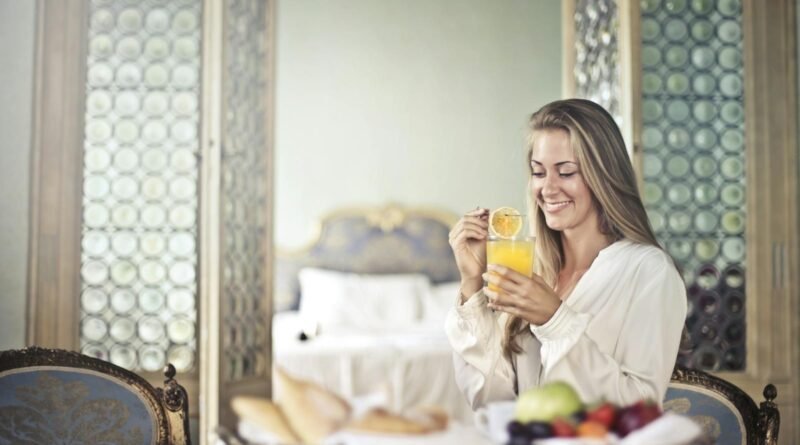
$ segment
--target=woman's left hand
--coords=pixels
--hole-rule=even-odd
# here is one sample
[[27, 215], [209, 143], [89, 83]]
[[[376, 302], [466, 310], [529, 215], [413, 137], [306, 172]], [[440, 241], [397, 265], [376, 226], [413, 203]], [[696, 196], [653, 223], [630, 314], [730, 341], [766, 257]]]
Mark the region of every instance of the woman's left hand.
[[488, 305], [489, 309], [498, 310], [519, 317], [536, 326], [540, 326], [546, 323], [555, 313], [561, 304], [561, 300], [552, 288], [539, 276], [533, 273], [531, 278], [504, 266], [490, 264], [484, 278], [488, 283], [499, 289], [498, 291], [490, 290], [488, 286], [483, 289], [489, 301]]

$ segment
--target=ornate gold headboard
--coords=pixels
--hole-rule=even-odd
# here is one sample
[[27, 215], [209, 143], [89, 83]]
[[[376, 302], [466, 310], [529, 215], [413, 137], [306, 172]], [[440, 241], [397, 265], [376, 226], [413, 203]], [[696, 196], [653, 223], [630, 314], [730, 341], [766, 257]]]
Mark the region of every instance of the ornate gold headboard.
[[304, 248], [290, 252], [278, 250], [276, 255], [275, 296], [275, 311], [297, 308], [299, 304], [299, 286], [297, 274], [304, 267], [315, 267], [345, 272], [376, 274], [420, 273], [427, 275], [433, 283], [456, 281], [459, 276], [448, 241], [449, 230], [459, 217], [455, 214], [438, 210], [387, 205], [382, 207], [348, 208], [337, 210], [323, 217], [317, 227], [317, 234], [312, 242]]

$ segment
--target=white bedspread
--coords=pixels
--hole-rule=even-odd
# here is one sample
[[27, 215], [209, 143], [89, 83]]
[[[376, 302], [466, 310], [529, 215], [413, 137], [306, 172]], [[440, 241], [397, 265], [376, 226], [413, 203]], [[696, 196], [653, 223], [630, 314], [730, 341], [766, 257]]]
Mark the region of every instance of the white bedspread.
[[[420, 406], [438, 406], [445, 409], [454, 420], [466, 425], [473, 424], [473, 414], [455, 383], [452, 361], [452, 350], [444, 334], [443, 326], [438, 324], [419, 325], [398, 331], [342, 332], [320, 336], [306, 341], [300, 341], [298, 337], [302, 327], [297, 312], [280, 312], [273, 317], [274, 358], [276, 363], [294, 376], [316, 382], [350, 400], [370, 395], [392, 410], [401, 412]], [[281, 389], [274, 386], [279, 399]]]

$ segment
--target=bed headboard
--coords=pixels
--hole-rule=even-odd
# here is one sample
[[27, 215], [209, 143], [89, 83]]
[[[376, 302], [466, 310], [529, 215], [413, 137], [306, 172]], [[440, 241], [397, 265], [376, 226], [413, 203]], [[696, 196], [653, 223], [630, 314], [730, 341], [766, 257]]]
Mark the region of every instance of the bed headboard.
[[303, 267], [315, 267], [345, 272], [377, 274], [421, 273], [428, 276], [434, 284], [458, 280], [459, 276], [452, 252], [448, 243], [448, 233], [459, 216], [449, 212], [431, 209], [388, 205], [383, 207], [349, 208], [337, 210], [322, 218], [317, 225], [317, 234], [309, 245], [301, 249], [289, 252], [278, 250], [276, 254], [275, 297], [275, 311], [295, 309], [299, 306], [300, 289], [297, 274]]

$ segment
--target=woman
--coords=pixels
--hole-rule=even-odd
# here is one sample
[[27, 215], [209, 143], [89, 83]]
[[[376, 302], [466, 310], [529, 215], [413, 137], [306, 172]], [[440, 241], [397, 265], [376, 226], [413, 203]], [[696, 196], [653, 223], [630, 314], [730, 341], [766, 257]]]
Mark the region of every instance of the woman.
[[[604, 399], [623, 406], [645, 398], [662, 402], [678, 351], [687, 308], [685, 286], [671, 258], [658, 245], [638, 193], [635, 176], [618, 127], [605, 109], [587, 100], [571, 99], [549, 103], [530, 118], [529, 158], [531, 173], [529, 184], [529, 214], [537, 248], [535, 272], [531, 278], [498, 265], [485, 265], [485, 244], [488, 234], [488, 210], [479, 208], [465, 215], [450, 232], [450, 241], [461, 276], [461, 296], [447, 317], [446, 331], [453, 349], [457, 383], [474, 409], [494, 400], [510, 400], [526, 389], [559, 379], [572, 385], [586, 403]], [[500, 289], [496, 292], [483, 287], [484, 279]]]

